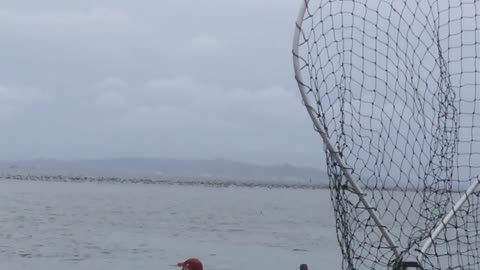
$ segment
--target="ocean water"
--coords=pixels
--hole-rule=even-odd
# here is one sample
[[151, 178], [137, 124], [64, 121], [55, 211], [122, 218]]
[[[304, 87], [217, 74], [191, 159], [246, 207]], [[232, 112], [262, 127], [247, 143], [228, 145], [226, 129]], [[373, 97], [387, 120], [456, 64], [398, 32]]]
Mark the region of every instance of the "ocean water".
[[311, 269], [340, 269], [340, 254], [335, 233], [333, 215], [328, 190], [292, 189], [279, 188], [215, 187], [175, 185], [120, 184], [108, 183], [73, 183], [1, 180], [0, 188], [0, 269], [39, 269], [43, 270], [88, 269], [176, 269], [175, 264], [189, 257], [197, 257], [204, 261], [204, 270], [213, 269], [298, 269], [299, 263], [307, 263]]

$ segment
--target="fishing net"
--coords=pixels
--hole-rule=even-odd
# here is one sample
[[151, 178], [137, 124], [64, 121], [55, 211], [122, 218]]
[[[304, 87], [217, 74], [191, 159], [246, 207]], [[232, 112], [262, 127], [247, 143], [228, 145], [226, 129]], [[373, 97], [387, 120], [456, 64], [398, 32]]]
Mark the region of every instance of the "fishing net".
[[480, 172], [480, 94], [477, 90], [480, 79], [480, 1], [436, 0], [304, 0], [298, 17], [293, 50], [296, 77], [304, 103], [318, 131], [324, 140], [331, 194], [335, 214], [337, 235], [343, 259], [342, 269], [379, 269], [398, 268], [403, 262], [414, 261], [425, 269], [480, 269], [479, 201], [477, 176]]

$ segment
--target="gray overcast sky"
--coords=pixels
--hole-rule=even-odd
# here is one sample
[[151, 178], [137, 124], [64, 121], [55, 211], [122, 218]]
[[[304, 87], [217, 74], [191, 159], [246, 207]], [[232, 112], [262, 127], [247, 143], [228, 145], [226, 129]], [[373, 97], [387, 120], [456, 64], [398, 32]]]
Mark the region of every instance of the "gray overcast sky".
[[293, 76], [291, 45], [295, 19], [300, 1], [282, 0], [163, 0], [159, 1], [103, 0], [67, 1], [63, 0], [1, 1], [0, 18], [0, 139], [0, 159], [58, 158], [62, 159], [124, 157], [224, 158], [265, 163], [289, 162], [298, 165], [323, 167], [323, 148], [319, 137], [314, 131], [301, 102]]

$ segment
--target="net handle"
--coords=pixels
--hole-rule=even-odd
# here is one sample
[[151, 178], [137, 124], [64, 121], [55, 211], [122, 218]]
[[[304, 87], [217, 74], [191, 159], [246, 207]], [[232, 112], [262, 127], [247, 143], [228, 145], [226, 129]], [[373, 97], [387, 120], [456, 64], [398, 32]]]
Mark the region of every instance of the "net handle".
[[302, 98], [304, 104], [317, 132], [319, 133], [330, 155], [341, 169], [345, 177], [374, 221], [376, 226], [379, 228], [383, 238], [393, 252], [397, 260], [401, 259], [401, 255], [397, 247], [391, 237], [389, 232], [377, 213], [376, 208], [372, 207], [366, 199], [363, 191], [353, 178], [351, 174], [351, 168], [347, 167], [343, 161], [337, 150], [331, 143], [328, 135], [324, 129], [317, 116], [315, 109], [311, 106], [306, 93], [309, 90], [303, 82], [299, 60], [299, 54], [298, 50], [300, 38], [302, 31], [301, 27], [303, 22], [305, 12], [306, 12], [309, 0], [303, 0], [297, 17], [293, 43], [293, 61], [295, 76]]
[[448, 224], [452, 218], [456, 215], [457, 211], [461, 208], [471, 194], [478, 192], [477, 188], [480, 184], [480, 176], [477, 176], [475, 180], [464, 193], [460, 199], [456, 203], [452, 209], [446, 215], [441, 221], [439, 225], [436, 228], [431, 234], [422, 247], [418, 256], [418, 260], [421, 261], [423, 258], [423, 256], [433, 244], [435, 240], [439, 235], [446, 227], [446, 224]]

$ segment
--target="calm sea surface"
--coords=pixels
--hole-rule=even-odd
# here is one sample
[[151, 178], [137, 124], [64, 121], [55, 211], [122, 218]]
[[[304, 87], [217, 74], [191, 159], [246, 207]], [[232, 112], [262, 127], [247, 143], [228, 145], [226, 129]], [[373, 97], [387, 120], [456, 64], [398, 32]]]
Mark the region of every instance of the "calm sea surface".
[[340, 252], [337, 244], [331, 204], [328, 190], [246, 188], [232, 187], [228, 188], [195, 186], [97, 183], [71, 183], [1, 180], [0, 187], [0, 269], [37, 269], [48, 270], [85, 269], [177, 269], [171, 265], [190, 257], [199, 257], [204, 263], [205, 269], [298, 269], [299, 263], [307, 263], [314, 269], [340, 269]]

